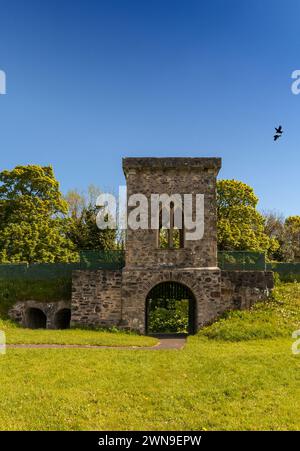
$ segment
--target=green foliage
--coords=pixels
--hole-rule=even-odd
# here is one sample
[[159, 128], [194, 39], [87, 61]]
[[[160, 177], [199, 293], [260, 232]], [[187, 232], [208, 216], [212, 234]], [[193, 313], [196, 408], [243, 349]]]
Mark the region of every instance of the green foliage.
[[63, 300], [71, 300], [71, 277], [67, 278], [63, 278], [44, 280], [16, 279], [18, 280], [6, 280], [0, 279], [0, 317], [5, 318], [9, 309], [18, 301], [36, 300], [35, 301], [47, 302]]
[[284, 228], [285, 232], [284, 241], [282, 246], [284, 251], [285, 259], [287, 261], [300, 261], [300, 216], [289, 216], [285, 221]]
[[96, 207], [96, 200], [101, 190], [93, 185], [88, 186], [88, 195], [81, 194], [76, 190], [72, 190], [68, 192], [65, 198], [69, 209], [69, 215], [71, 219], [68, 235], [71, 240], [75, 245], [77, 250], [112, 250], [118, 248], [117, 239], [117, 232], [113, 229], [100, 230], [97, 226], [96, 221], [96, 217], [100, 209]]
[[249, 186], [239, 181], [233, 180], [221, 180], [217, 182], [217, 204], [218, 226], [218, 248], [221, 250], [246, 250], [260, 252], [270, 251], [270, 249], [275, 250], [278, 246], [276, 239], [271, 238], [264, 232], [264, 217], [256, 210], [258, 199], [255, 195], [253, 189]]
[[68, 236], [75, 246], [77, 250], [112, 250], [117, 248], [117, 243], [116, 230], [112, 229], [101, 230], [97, 227], [96, 220], [98, 209], [90, 205], [90, 206], [83, 208], [79, 217], [72, 217], [70, 226]]
[[67, 204], [63, 199], [59, 190], [59, 185], [54, 175], [52, 167], [44, 167], [33, 165], [17, 166], [12, 171], [5, 170], [0, 173], [0, 263], [15, 262], [63, 262], [76, 261], [78, 257], [73, 244], [66, 236], [69, 225], [69, 220], [65, 218], [67, 211]]
[[287, 218], [285, 222], [285, 225], [290, 229], [291, 233], [296, 234], [296, 238], [297, 238], [299, 242], [300, 226], [300, 216], [291, 216]]
[[270, 239], [276, 240], [278, 244], [277, 248], [272, 248], [268, 249], [267, 257], [271, 261], [284, 261], [286, 258], [285, 253], [286, 255], [285, 245], [286, 241], [286, 237], [284, 223], [285, 221], [283, 216], [275, 211], [263, 212], [264, 220], [264, 230]]
[[265, 223], [265, 232], [269, 237], [277, 240], [279, 246], [275, 251], [269, 252], [269, 259], [273, 261], [284, 262], [300, 262], [300, 216], [291, 216], [285, 219], [280, 215], [273, 212], [264, 213]]
[[157, 299], [150, 302], [148, 326], [148, 333], [188, 333], [188, 300], [179, 300]]
[[166, 228], [163, 228], [159, 229], [159, 247], [162, 249], [168, 249], [169, 247], [169, 230]]
[[276, 286], [280, 285], [281, 281], [279, 274], [280, 273], [275, 272], [273, 273], [274, 281], [274, 285]]
[[225, 313], [221, 319], [210, 326], [203, 329], [199, 332], [199, 336], [205, 336], [209, 338], [228, 341], [235, 341], [270, 338], [281, 337], [290, 337], [293, 331], [300, 328], [300, 284], [279, 284], [274, 290], [271, 299], [265, 302], [261, 302], [254, 305], [250, 311], [233, 311]]

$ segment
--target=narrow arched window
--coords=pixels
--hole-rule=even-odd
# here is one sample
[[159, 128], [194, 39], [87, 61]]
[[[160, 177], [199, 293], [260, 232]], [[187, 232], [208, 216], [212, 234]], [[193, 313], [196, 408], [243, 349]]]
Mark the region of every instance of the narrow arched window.
[[[168, 223], [163, 223], [168, 216], [164, 211], [162, 208], [160, 211], [159, 220], [159, 224], [158, 247], [161, 249], [178, 249], [184, 247], [184, 235], [183, 212], [181, 208], [177, 213], [172, 201], [170, 204], [170, 214]], [[176, 213], [181, 214], [182, 216], [182, 223], [180, 228], [175, 226], [175, 217]]]

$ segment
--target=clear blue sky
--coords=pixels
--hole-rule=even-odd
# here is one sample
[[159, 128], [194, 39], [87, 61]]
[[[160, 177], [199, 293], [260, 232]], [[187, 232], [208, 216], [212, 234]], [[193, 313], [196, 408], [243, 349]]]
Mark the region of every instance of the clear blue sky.
[[[222, 178], [236, 178], [252, 185], [261, 200], [259, 208], [279, 210], [285, 214], [300, 214], [299, 200], [300, 196], [299, 172], [300, 164], [300, 97], [291, 93], [291, 72], [300, 68], [299, 1], [257, 0], [250, 1], [242, 0], [145, 0], [31, 1], [0, 0], [0, 68], [7, 73], [7, 96], [0, 96], [0, 168], [11, 168], [18, 164], [52, 164], [64, 192], [71, 188], [83, 189], [91, 182], [107, 190], [124, 182], [121, 166], [122, 156], [219, 156], [223, 158]], [[279, 124], [283, 125], [285, 133], [279, 141], [273, 142], [273, 127]]]

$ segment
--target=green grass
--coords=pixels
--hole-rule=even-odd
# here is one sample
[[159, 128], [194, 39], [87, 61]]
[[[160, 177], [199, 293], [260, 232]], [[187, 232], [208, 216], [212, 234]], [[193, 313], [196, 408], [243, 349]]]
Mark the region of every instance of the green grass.
[[0, 393], [0, 429], [45, 430], [176, 430], [220, 429], [225, 430], [300, 429], [300, 358], [291, 354], [291, 340], [260, 340], [236, 343], [218, 342], [198, 337], [191, 337], [185, 350], [178, 351], [60, 350], [9, 350], [6, 356], [0, 356], [0, 372], [1, 376]]
[[271, 298], [268, 302], [258, 303], [252, 307], [251, 311], [234, 311], [225, 313], [220, 320], [208, 327], [201, 330], [200, 335], [213, 339], [231, 341], [237, 341], [283, 337], [290, 337], [292, 332], [296, 329], [300, 329], [300, 284], [296, 283], [291, 283], [287, 284], [281, 284], [276, 287]]
[[135, 333], [122, 332], [117, 329], [107, 330], [97, 330], [81, 329], [77, 328], [64, 330], [34, 329], [34, 330], [20, 327], [11, 321], [9, 320], [0, 320], [0, 330], [5, 331], [7, 344], [72, 344], [91, 345], [114, 346], [153, 346], [158, 342], [154, 337], [141, 336]]
[[[300, 355], [292, 355], [291, 348], [293, 341], [289, 333], [300, 326], [300, 287], [297, 283], [276, 288], [273, 303], [259, 306], [238, 316], [234, 313], [197, 335], [189, 338], [187, 346], [182, 350], [147, 351], [143, 350], [122, 350], [59, 349], [44, 350], [8, 349], [7, 355], [0, 355], [0, 429], [9, 430], [183, 430], [291, 430], [300, 430]], [[250, 333], [251, 323], [257, 332]], [[228, 336], [231, 327], [236, 331]], [[275, 326], [272, 333], [270, 324]]]

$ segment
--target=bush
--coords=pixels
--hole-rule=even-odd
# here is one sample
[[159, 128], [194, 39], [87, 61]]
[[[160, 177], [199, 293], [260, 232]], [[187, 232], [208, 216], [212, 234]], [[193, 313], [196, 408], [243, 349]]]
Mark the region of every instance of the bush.
[[188, 333], [188, 300], [158, 300], [154, 301], [150, 304], [149, 320], [148, 327], [148, 332], [153, 333]]

